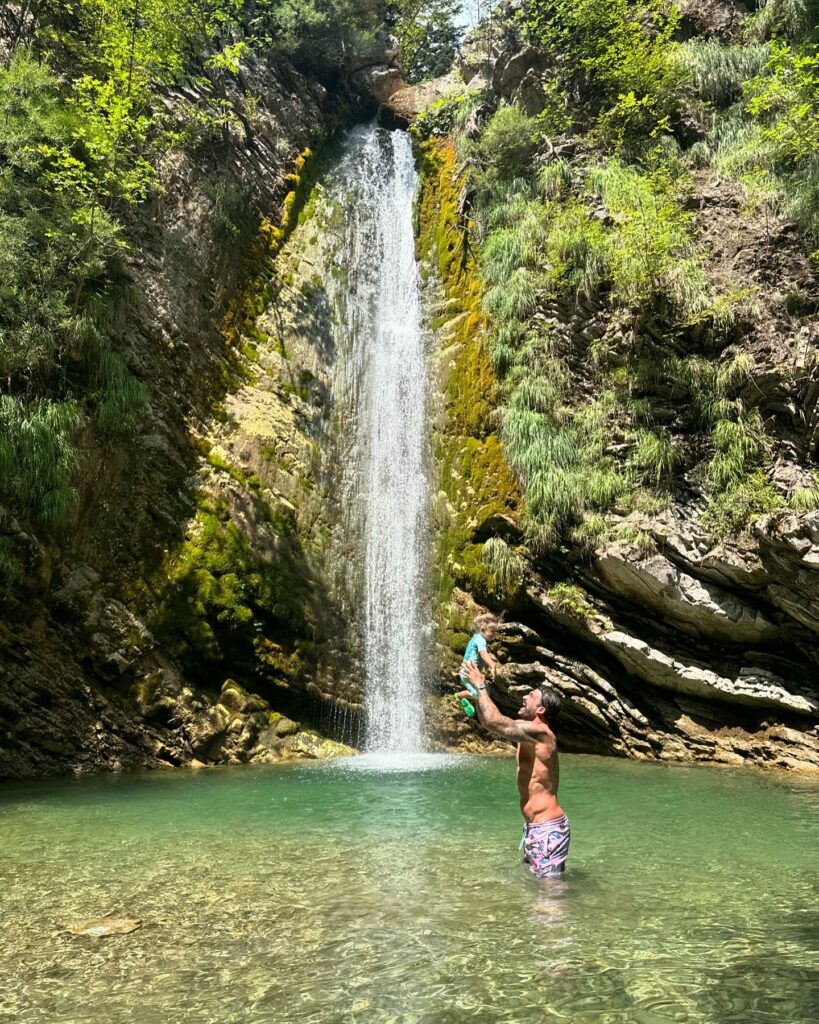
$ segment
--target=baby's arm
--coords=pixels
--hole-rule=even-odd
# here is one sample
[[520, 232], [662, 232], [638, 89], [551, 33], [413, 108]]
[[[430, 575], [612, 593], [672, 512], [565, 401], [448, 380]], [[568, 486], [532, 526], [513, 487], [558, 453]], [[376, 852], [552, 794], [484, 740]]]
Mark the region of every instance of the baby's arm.
[[488, 650], [484, 648], [479, 653], [479, 657], [486, 665], [493, 682], [495, 681], [496, 675], [496, 664], [495, 660]]

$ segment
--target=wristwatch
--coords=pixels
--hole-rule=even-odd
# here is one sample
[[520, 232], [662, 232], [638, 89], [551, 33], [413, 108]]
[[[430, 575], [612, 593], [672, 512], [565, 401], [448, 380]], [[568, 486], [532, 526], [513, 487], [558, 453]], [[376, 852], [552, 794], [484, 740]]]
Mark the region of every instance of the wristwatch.
[[477, 685], [475, 689], [479, 692], [488, 690], [485, 684], [481, 684], [483, 685]]

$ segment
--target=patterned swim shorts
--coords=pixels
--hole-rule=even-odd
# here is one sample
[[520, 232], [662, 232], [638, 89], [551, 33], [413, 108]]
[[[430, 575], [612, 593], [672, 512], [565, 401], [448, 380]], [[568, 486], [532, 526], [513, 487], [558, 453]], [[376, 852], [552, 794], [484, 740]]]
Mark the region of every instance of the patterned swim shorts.
[[570, 826], [568, 817], [564, 815], [558, 818], [534, 824], [525, 824], [521, 845], [523, 850], [523, 862], [529, 864], [531, 871], [539, 878], [560, 878], [563, 874], [570, 843]]

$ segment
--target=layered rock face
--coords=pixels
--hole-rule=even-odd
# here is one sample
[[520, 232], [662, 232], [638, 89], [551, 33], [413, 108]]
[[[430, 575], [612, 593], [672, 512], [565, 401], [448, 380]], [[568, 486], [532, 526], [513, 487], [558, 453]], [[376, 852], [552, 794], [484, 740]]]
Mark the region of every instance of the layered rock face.
[[[652, 420], [673, 433], [681, 451], [680, 483], [666, 500], [637, 512], [608, 513], [604, 538], [534, 553], [525, 532], [525, 504], [504, 467], [504, 444], [499, 440], [503, 393], [488, 357], [490, 330], [480, 297], [482, 278], [465, 169], [443, 130], [432, 128], [425, 146], [425, 174], [421, 207], [421, 244], [426, 260], [440, 272], [443, 284], [434, 313], [442, 324], [439, 528], [442, 587], [439, 617], [443, 673], [453, 675], [478, 607], [507, 612], [498, 646], [504, 666], [498, 680], [500, 704], [514, 715], [527, 688], [545, 681], [563, 697], [561, 744], [567, 749], [634, 757], [767, 765], [804, 770], [819, 769], [819, 710], [816, 569], [819, 552], [819, 512], [786, 507], [796, 489], [812, 487], [816, 415], [815, 352], [819, 334], [815, 305], [786, 298], [817, 286], [808, 243], [783, 219], [760, 220], [742, 205], [738, 186], [710, 170], [695, 171], [689, 204], [711, 282], [744, 281], [760, 298], [734, 344], [748, 354], [749, 371], [740, 396], [764, 421], [772, 453], [765, 476], [777, 510], [752, 518], [749, 526], [716, 534], [709, 524], [702, 478], [703, 438], [686, 432], [671, 379], [651, 382]], [[529, 321], [563, 361], [573, 401], [591, 403], [597, 398], [594, 368], [600, 352], [622, 367], [634, 351], [651, 351], [664, 340], [662, 323], [596, 297], [551, 295], [538, 299]], [[502, 15], [464, 50], [459, 104], [479, 93], [461, 130], [474, 139], [499, 100], [535, 117], [547, 106], [550, 70], [546, 56], [520, 38], [513, 18]], [[689, 33], [705, 29], [729, 37], [744, 16], [733, 4], [719, 4], [716, 11], [683, 14]], [[544, 167], [559, 160], [570, 170], [590, 143], [567, 134], [538, 157]], [[446, 704], [440, 713], [442, 739], [453, 747], [478, 741], [475, 727], [456, 720]], [[673, 344], [713, 356], [714, 339], [693, 330]], [[625, 461], [629, 447], [613, 437], [606, 456]], [[501, 545], [504, 567], [488, 556], [487, 542]], [[592, 214], [602, 222], [610, 215], [602, 206]]]
[[[221, 138], [209, 138], [197, 149], [171, 154], [160, 169], [162, 196], [140, 210], [128, 229], [130, 246], [115, 330], [118, 348], [150, 390], [150, 408], [138, 436], [126, 444], [85, 452], [78, 517], [70, 535], [53, 542], [12, 521], [10, 540], [25, 556], [26, 576], [4, 604], [0, 634], [0, 777], [150, 765], [266, 759], [324, 752], [315, 734], [259, 720], [284, 708], [299, 718], [312, 715], [304, 687], [314, 677], [333, 624], [313, 559], [322, 528], [315, 424], [321, 417], [328, 359], [320, 350], [314, 317], [299, 314], [300, 293], [288, 304], [280, 296], [291, 287], [271, 269], [310, 191], [310, 149], [352, 116], [357, 99], [342, 86], [336, 95], [284, 65], [276, 73], [248, 65], [224, 87], [229, 110]], [[263, 695], [250, 710], [225, 707], [224, 679], [234, 674]], [[169, 116], [202, 100], [193, 86], [166, 95]], [[288, 328], [287, 316], [299, 321], [299, 330]], [[258, 98], [247, 117], [249, 93]]]

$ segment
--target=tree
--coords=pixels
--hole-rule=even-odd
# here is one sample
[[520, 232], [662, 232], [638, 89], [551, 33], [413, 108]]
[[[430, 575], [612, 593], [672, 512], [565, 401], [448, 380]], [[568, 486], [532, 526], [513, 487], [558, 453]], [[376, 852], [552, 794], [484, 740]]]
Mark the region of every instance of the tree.
[[405, 2], [390, 4], [387, 19], [399, 40], [403, 72], [407, 81], [415, 82], [444, 75], [451, 69], [462, 34], [457, 22], [461, 7], [460, 0], [405, 0]]

